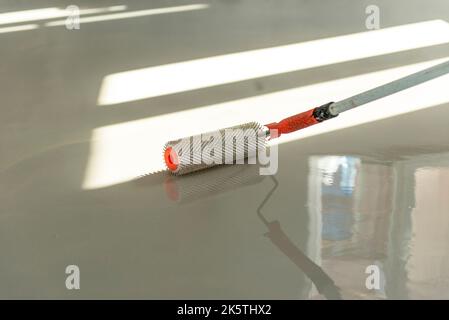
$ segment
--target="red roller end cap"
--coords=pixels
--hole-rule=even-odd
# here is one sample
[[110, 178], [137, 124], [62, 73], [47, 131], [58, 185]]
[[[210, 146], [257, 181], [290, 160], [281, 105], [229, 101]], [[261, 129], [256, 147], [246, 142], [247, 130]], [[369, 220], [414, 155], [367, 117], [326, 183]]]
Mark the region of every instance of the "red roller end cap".
[[164, 154], [164, 158], [166, 165], [170, 171], [176, 171], [178, 167], [179, 162], [178, 157], [176, 153], [172, 148], [173, 147], [169, 147], [165, 150]]

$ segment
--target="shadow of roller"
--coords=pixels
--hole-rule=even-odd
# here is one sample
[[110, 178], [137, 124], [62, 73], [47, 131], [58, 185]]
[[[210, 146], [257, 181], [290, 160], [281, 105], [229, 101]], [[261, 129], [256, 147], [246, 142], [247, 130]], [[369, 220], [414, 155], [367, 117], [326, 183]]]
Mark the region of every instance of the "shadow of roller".
[[274, 182], [274, 186], [267, 195], [263, 201], [259, 206], [257, 210], [257, 215], [267, 227], [269, 231], [265, 234], [277, 248], [287, 256], [298, 268], [304, 272], [307, 277], [311, 280], [316, 287], [319, 293], [323, 295], [326, 299], [333, 300], [338, 300], [342, 299], [340, 289], [335, 284], [333, 280], [324, 271], [321, 267], [316, 264], [310, 259], [292, 242], [281, 228], [279, 221], [275, 220], [270, 222], [262, 215], [261, 210], [268, 201], [271, 196], [278, 186], [278, 182], [274, 176], [270, 176]]
[[258, 184], [264, 180], [266, 176], [259, 175], [259, 165], [243, 165], [229, 165], [219, 166], [206, 171], [198, 171], [181, 177], [172, 175], [167, 175], [163, 184], [167, 197], [171, 200], [178, 203], [188, 203], [238, 189], [242, 187]]

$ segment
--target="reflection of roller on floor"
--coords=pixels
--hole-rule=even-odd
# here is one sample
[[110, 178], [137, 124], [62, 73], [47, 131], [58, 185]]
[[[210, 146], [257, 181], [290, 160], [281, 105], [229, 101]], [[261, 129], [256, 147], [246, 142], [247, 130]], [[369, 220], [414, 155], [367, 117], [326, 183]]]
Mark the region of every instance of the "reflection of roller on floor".
[[323, 269], [306, 256], [288, 237], [282, 229], [279, 221], [275, 220], [270, 222], [262, 215], [261, 210], [278, 186], [277, 180], [272, 176], [270, 176], [275, 184], [257, 210], [257, 215], [267, 227], [269, 231], [265, 234], [277, 248], [287, 256], [313, 283], [316, 287], [319, 293], [323, 295], [326, 298], [332, 300], [337, 300], [341, 299], [340, 289], [336, 286], [333, 280], [325, 273]]
[[[212, 196], [236, 190], [243, 187], [257, 184], [263, 181], [266, 176], [259, 175], [259, 167], [255, 165], [240, 165], [236, 166], [222, 166], [206, 171], [200, 171], [182, 177], [172, 176], [168, 176], [164, 183], [164, 187], [167, 197], [175, 202], [182, 204], [187, 203]], [[315, 285], [319, 293], [328, 299], [341, 299], [340, 291], [333, 281], [323, 270], [310, 259], [290, 240], [281, 227], [279, 221], [273, 221], [269, 222], [260, 212], [278, 186], [277, 180], [271, 175], [274, 185], [257, 209], [257, 215], [268, 228], [268, 232], [265, 234], [277, 248], [287, 256]]]

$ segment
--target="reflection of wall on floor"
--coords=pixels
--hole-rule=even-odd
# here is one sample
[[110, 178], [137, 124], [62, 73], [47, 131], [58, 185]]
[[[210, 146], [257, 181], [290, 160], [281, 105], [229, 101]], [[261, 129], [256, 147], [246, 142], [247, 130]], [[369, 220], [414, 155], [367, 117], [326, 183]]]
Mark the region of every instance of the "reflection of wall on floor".
[[413, 230], [412, 253], [410, 257], [408, 266], [409, 272], [410, 285], [417, 289], [412, 291], [418, 294], [416, 298], [432, 296], [444, 299], [449, 299], [449, 293], [447, 289], [449, 285], [449, 200], [448, 196], [449, 184], [449, 168], [438, 168], [422, 168], [417, 170], [415, 174], [416, 184], [416, 208], [412, 211], [413, 221]]
[[[395, 185], [394, 168], [388, 164], [363, 161], [356, 157], [340, 156], [327, 156], [325, 157], [315, 157], [310, 160], [309, 193], [309, 204], [310, 216], [319, 217], [321, 224], [317, 233], [321, 235], [317, 242], [322, 244], [316, 248], [322, 260], [322, 266], [331, 277], [338, 280], [337, 286], [342, 288], [343, 296], [347, 298], [385, 298], [384, 273], [384, 268], [387, 257], [387, 246], [389, 234], [389, 225], [393, 208], [393, 197]], [[370, 291], [366, 289], [365, 284], [366, 277], [365, 270], [367, 266], [373, 264], [379, 265], [383, 279], [380, 290]], [[351, 292], [345, 291], [348, 287], [352, 288]]]

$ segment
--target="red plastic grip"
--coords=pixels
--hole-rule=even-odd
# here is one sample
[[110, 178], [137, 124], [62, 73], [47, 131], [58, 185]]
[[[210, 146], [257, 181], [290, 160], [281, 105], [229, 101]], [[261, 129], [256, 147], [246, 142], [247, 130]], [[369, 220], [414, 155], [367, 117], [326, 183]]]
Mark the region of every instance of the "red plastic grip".
[[265, 125], [270, 129], [278, 129], [278, 134], [276, 137], [279, 137], [281, 134], [293, 132], [310, 126], [318, 123], [320, 121], [317, 121], [313, 114], [315, 109], [312, 109], [305, 112], [286, 118], [277, 123], [272, 123]]

